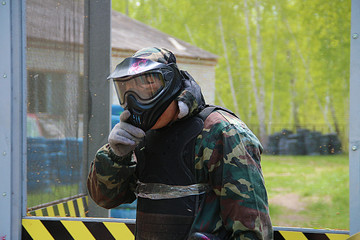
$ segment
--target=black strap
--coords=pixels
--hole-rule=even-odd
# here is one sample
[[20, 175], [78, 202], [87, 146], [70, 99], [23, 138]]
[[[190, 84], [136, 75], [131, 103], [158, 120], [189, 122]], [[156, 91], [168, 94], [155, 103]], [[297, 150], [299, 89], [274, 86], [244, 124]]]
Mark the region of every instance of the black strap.
[[205, 105], [204, 109], [198, 114], [198, 118], [199, 117], [204, 121], [213, 111], [218, 110], [222, 110], [229, 113], [238, 118], [238, 116], [234, 113], [228, 109], [220, 106], [210, 105]]

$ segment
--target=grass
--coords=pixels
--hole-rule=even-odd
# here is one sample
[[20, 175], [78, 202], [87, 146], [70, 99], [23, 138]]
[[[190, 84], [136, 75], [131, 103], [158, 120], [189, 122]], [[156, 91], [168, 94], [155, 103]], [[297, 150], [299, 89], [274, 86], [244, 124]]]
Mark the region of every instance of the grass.
[[276, 226], [301, 227], [327, 229], [349, 229], [349, 174], [348, 155], [298, 156], [277, 156], [263, 155], [262, 160], [262, 166], [270, 203], [269, 207], [273, 225]]
[[[273, 226], [296, 227], [300, 227], [320, 229], [338, 229], [349, 230], [349, 182], [348, 155], [316, 156], [278, 156], [262, 155], [262, 166], [270, 203], [269, 208]], [[79, 193], [79, 187], [76, 183], [72, 185], [50, 186], [49, 191], [34, 192], [27, 195], [28, 207], [29, 207], [71, 196]]]
[[79, 185], [77, 184], [72, 184], [70, 185], [53, 185], [46, 187], [48, 188], [43, 188], [38, 191], [34, 191], [28, 192], [27, 199], [27, 206], [28, 208], [58, 200], [68, 197], [70, 197], [79, 194]]

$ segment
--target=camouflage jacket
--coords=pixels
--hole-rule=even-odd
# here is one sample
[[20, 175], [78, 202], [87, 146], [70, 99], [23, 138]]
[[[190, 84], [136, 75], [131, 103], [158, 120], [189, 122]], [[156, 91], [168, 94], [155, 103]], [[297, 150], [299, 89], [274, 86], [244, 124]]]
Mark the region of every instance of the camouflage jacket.
[[[273, 233], [268, 208], [268, 200], [260, 163], [262, 147], [259, 141], [256, 137], [242, 121], [226, 112], [217, 110], [209, 115], [205, 121], [203, 131], [196, 139], [195, 152], [195, 160], [196, 178], [199, 183], [209, 183], [213, 190], [206, 194], [205, 202], [199, 210], [193, 223], [191, 232], [202, 232], [217, 235], [225, 229], [230, 235], [226, 239], [273, 239]], [[88, 180], [88, 188], [91, 196], [97, 204], [108, 209], [123, 203], [131, 203], [136, 198], [134, 193], [137, 179], [135, 175], [136, 165], [136, 160], [130, 155], [123, 157], [116, 156], [107, 144], [97, 151], [95, 160], [92, 164]]]

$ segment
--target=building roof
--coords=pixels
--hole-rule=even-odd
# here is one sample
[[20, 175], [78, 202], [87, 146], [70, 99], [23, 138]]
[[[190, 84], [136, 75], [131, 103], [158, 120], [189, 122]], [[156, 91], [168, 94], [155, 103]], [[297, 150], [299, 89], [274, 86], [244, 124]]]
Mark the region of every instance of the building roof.
[[178, 57], [209, 60], [217, 60], [218, 56], [199, 48], [179, 39], [164, 33], [143, 23], [133, 19], [123, 14], [113, 10], [112, 13], [112, 33], [111, 31], [112, 46], [113, 50], [121, 50], [133, 52], [145, 47], [163, 47], [173, 52]]
[[[27, 2], [27, 17], [26, 21], [27, 27], [27, 36], [29, 40], [32, 39], [48, 40], [52, 42], [70, 42], [76, 44], [83, 44], [84, 18], [84, 6], [82, 1], [62, 1], [58, 2], [42, 0]], [[140, 49], [146, 47], [164, 47], [171, 51], [178, 57], [200, 60], [217, 61], [218, 56], [190, 44], [177, 38], [171, 36], [114, 10], [112, 10], [112, 30], [111, 34], [112, 46], [113, 51], [124, 52], [128, 55], [135, 52]]]
[[50, 42], [62, 42], [78, 44], [83, 44], [84, 32], [84, 6], [83, 1], [62, 1], [35, 0], [26, 2], [26, 33], [28, 39], [39, 39], [45, 43], [44, 39]]

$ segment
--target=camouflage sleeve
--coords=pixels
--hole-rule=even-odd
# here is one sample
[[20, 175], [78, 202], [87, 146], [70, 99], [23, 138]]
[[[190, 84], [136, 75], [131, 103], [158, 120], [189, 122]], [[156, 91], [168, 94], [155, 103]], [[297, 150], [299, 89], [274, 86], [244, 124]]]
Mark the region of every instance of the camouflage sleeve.
[[135, 199], [136, 178], [135, 173], [136, 163], [130, 154], [124, 157], [120, 157], [114, 154], [108, 144], [107, 144], [100, 148], [97, 153], [94, 160], [91, 165], [87, 181], [87, 188], [92, 199], [100, 206], [109, 209], [117, 206], [123, 203], [132, 203]]
[[260, 155], [262, 151], [262, 147], [259, 141], [256, 137], [247, 127], [242, 121], [225, 112], [219, 111], [211, 114], [205, 122], [204, 130], [200, 141], [196, 163], [196, 167], [199, 180], [209, 182], [213, 189], [207, 196], [198, 217], [195, 222], [196, 225], [194, 230], [202, 232], [214, 233], [224, 239], [272, 239], [273, 231], [268, 209], [268, 200], [260, 163]]

